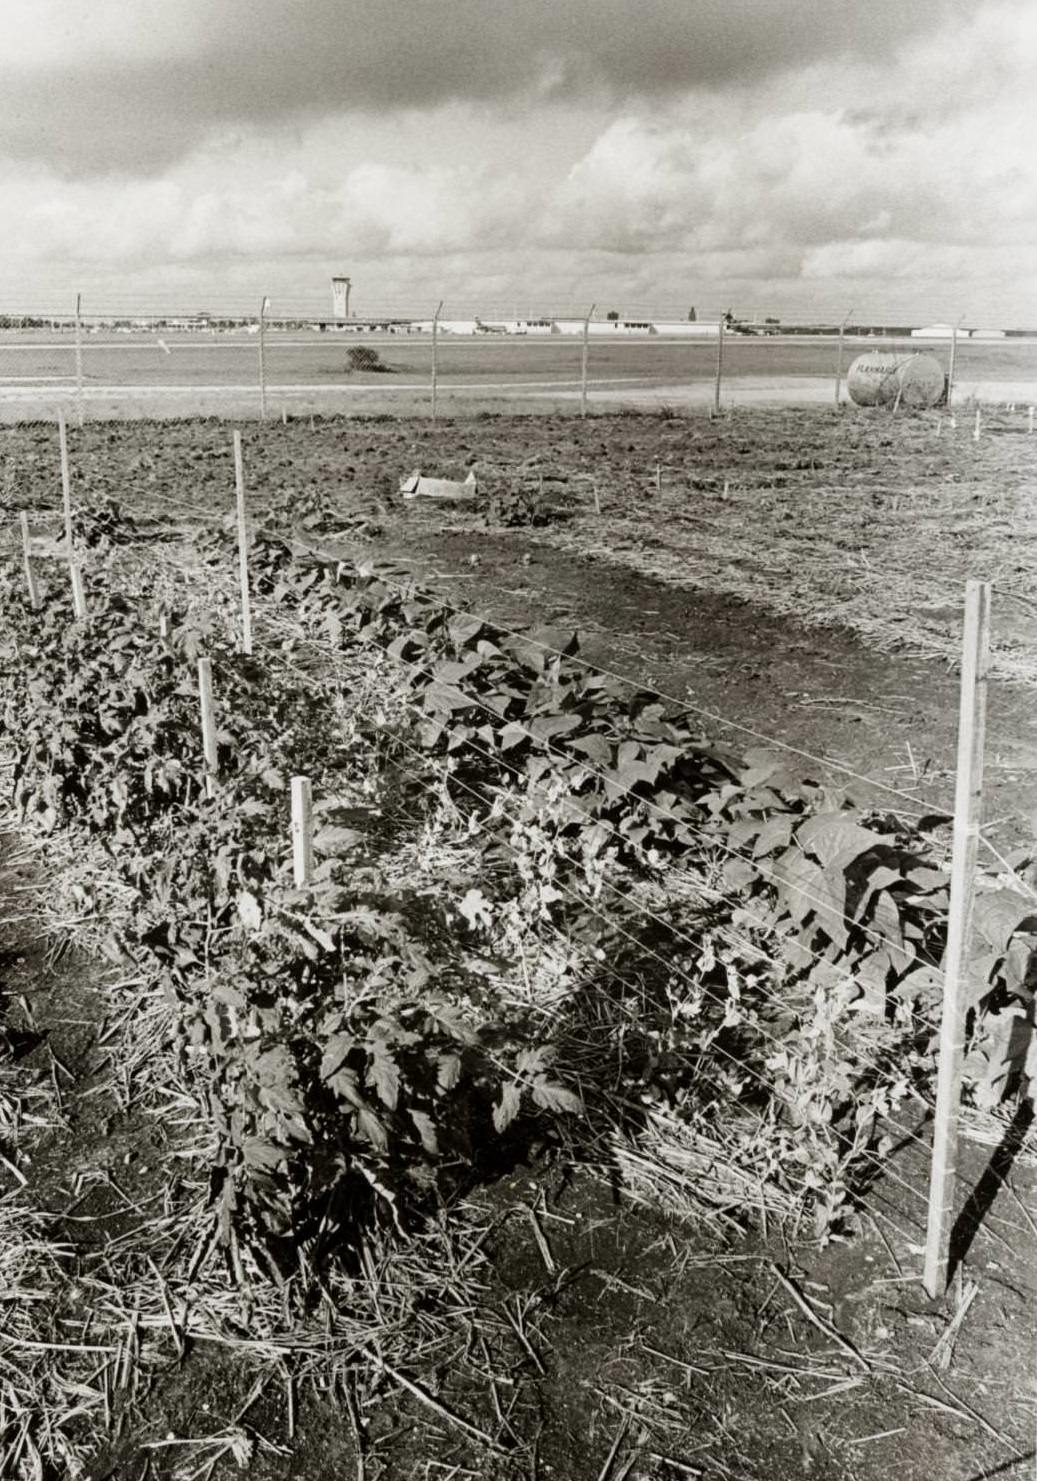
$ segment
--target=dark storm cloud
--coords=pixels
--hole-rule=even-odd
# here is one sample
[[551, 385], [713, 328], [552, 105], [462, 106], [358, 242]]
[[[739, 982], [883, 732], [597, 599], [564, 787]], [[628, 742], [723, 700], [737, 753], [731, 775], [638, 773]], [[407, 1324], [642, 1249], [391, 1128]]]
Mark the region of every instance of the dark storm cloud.
[[[967, 12], [966, 0], [929, 0], [925, 6], [897, 0], [510, 0], [231, 0], [179, 0], [192, 43], [179, 57], [129, 61], [117, 56], [23, 73], [0, 67], [0, 154], [40, 161], [69, 175], [121, 169], [143, 174], [162, 168], [221, 127], [269, 125], [349, 110], [385, 111], [401, 107], [428, 107], [454, 100], [506, 103], [523, 95], [607, 101], [743, 85], [826, 58], [845, 56], [882, 61], [908, 36]], [[133, 0], [126, 0], [126, 29], [134, 27]]]

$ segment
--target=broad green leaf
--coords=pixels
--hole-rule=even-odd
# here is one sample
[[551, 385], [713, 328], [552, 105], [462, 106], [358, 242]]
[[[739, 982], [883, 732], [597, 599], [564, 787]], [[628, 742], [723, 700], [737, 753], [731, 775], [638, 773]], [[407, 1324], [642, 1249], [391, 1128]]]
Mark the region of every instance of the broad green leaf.
[[535, 718], [529, 722], [528, 729], [536, 739], [547, 740], [559, 735], [565, 734], [579, 727], [582, 722], [581, 717], [576, 714], [570, 713], [565, 715], [543, 716]]
[[581, 1099], [571, 1091], [562, 1086], [538, 1077], [533, 1082], [531, 1092], [533, 1101], [542, 1108], [560, 1113], [571, 1114], [583, 1114], [583, 1105]]
[[880, 835], [855, 823], [843, 813], [826, 813], [808, 818], [798, 828], [796, 836], [798, 844], [828, 866], [837, 857], [844, 859], [847, 864], [872, 848], [891, 842], [888, 836]]
[[328, 826], [317, 831], [313, 838], [313, 848], [317, 854], [330, 857], [338, 857], [364, 840], [364, 834], [356, 829], [337, 826]]
[[1013, 890], [1000, 889], [995, 891], [978, 893], [974, 897], [972, 920], [974, 928], [992, 947], [1001, 952], [1005, 950], [1012, 936], [1029, 921], [1037, 927], [1037, 903]]

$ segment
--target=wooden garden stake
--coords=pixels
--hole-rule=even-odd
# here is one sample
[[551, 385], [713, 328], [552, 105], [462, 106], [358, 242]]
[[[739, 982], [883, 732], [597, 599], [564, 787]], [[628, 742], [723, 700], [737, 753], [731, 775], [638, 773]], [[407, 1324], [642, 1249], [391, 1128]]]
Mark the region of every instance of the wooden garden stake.
[[981, 430], [981, 411], [979, 407], [976, 407], [975, 418], [973, 433], [973, 440], [977, 442], [980, 440]]
[[21, 511], [20, 516], [20, 524], [22, 536], [25, 573], [31, 610], [38, 610], [41, 605], [39, 593], [32, 564], [29, 525], [29, 517], [27, 511]]
[[248, 560], [248, 536], [241, 438], [240, 430], [234, 430], [233, 435], [237, 515], [239, 567], [242, 619], [242, 650], [247, 656], [253, 653]]
[[64, 525], [67, 556], [71, 561], [73, 536], [72, 525], [70, 470], [67, 440], [67, 431], [64, 413], [59, 411], [58, 418], [59, 441], [62, 485]]
[[167, 614], [163, 612], [159, 617], [159, 637], [164, 640], [168, 638], [169, 632], [169, 619]]
[[312, 792], [310, 778], [303, 776], [296, 776], [291, 779], [291, 830], [293, 850], [293, 867], [295, 888], [304, 888], [311, 883], [313, 871], [313, 847]]
[[77, 562], [71, 561], [69, 566], [72, 590], [74, 615], [77, 620], [85, 619], [88, 614], [81, 567]]
[[205, 791], [208, 798], [213, 797], [218, 761], [212, 684], [211, 659], [201, 658], [198, 664], [198, 674], [204, 765], [205, 763]]
[[432, 325], [431, 392], [431, 416], [433, 421], [437, 419], [438, 401], [438, 333], [439, 317], [444, 303], [440, 301], [433, 316]]
[[657, 494], [661, 494], [662, 490], [662, 475], [661, 464], [657, 462], [655, 470], [655, 489]]
[[281, 418], [283, 427], [288, 425], [288, 419], [287, 410], [286, 406], [282, 406], [282, 411]]
[[584, 320], [583, 327], [581, 359], [581, 417], [587, 417], [587, 384], [589, 349], [589, 326], [596, 305], [592, 304]]
[[960, 703], [957, 774], [947, 942], [944, 969], [944, 990], [938, 1061], [938, 1073], [923, 1285], [931, 1298], [941, 1296], [946, 1289], [955, 1184], [966, 1011], [966, 966], [982, 806], [983, 756], [986, 716], [991, 584], [971, 580], [966, 583], [964, 638]]

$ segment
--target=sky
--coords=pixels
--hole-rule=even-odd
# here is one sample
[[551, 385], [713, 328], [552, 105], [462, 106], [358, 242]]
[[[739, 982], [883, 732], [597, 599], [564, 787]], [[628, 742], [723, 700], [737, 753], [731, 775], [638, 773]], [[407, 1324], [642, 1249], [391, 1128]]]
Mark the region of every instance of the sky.
[[330, 312], [330, 275], [349, 274], [356, 313], [427, 312], [442, 298], [446, 315], [618, 310], [622, 315], [716, 313], [889, 323], [963, 322], [986, 327], [1037, 326], [1037, 11], [1030, 0], [472, 0], [4, 0], [5, 37], [0, 56], [0, 310], [69, 311], [81, 292], [85, 313], [254, 309], [269, 294], [274, 314]]

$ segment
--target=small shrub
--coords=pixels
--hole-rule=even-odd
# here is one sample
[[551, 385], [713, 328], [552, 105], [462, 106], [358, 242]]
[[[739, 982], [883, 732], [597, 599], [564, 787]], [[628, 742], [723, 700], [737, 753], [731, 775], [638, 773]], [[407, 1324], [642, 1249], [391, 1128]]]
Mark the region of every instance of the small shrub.
[[360, 372], [391, 373], [391, 367], [384, 363], [377, 349], [370, 346], [354, 346], [349, 349], [347, 357], [347, 367], [350, 372]]

